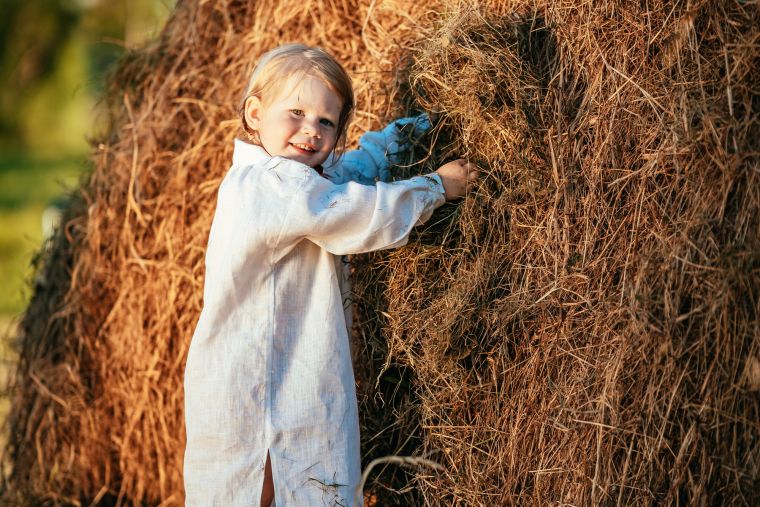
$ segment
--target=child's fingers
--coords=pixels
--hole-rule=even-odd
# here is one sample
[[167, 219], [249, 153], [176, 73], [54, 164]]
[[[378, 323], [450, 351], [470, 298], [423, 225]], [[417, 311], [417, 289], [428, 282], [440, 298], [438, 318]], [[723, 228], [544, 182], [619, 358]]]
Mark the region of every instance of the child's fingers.
[[460, 158], [449, 162], [439, 169], [439, 173], [442, 177], [444, 181], [444, 187], [449, 189], [447, 192], [447, 199], [454, 199], [463, 197], [474, 189], [475, 185], [481, 176], [480, 168], [475, 164], [464, 158]]
[[461, 166], [465, 169], [468, 179], [475, 178], [479, 177], [480, 172], [480, 168], [476, 164], [465, 159], [459, 159]]
[[480, 168], [476, 165], [468, 160], [464, 160], [463, 166], [466, 171], [466, 177], [465, 190], [467, 194], [474, 189], [476, 182], [481, 178]]

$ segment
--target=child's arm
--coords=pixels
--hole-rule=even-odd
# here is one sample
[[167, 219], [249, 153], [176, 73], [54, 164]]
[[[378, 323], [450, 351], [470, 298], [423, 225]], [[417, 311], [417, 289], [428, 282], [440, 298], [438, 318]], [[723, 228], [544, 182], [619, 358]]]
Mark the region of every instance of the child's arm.
[[[478, 176], [478, 170], [465, 161], [461, 159], [446, 164], [434, 173], [391, 183], [379, 182], [373, 186], [349, 182], [337, 185], [309, 171], [301, 172], [300, 184], [292, 186], [292, 191], [284, 199], [289, 205], [280, 216], [281, 220], [274, 241], [275, 258], [285, 254], [304, 237], [336, 255], [351, 254], [402, 246], [407, 242], [412, 227], [428, 220], [434, 210], [446, 200], [462, 197], [474, 184]], [[278, 173], [283, 180], [298, 173], [298, 167], [289, 168], [286, 164]]]
[[386, 182], [391, 180], [390, 174], [388, 170], [390, 164], [397, 163], [396, 156], [404, 149], [399, 143], [399, 130], [403, 127], [414, 130], [410, 137], [418, 137], [431, 127], [427, 115], [423, 114], [415, 117], [403, 118], [391, 123], [382, 130], [367, 132], [360, 138], [359, 149], [344, 153], [334, 166], [330, 167], [327, 163], [325, 173], [333, 183], [340, 184], [350, 181], [355, 181], [365, 185], [373, 185], [377, 180]]

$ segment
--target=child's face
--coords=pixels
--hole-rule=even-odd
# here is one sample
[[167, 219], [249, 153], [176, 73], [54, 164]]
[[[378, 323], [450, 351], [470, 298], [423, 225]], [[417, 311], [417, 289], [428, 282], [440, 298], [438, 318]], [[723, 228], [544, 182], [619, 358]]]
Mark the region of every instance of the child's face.
[[245, 105], [246, 121], [258, 134], [261, 145], [270, 156], [279, 156], [298, 161], [312, 167], [322, 164], [333, 150], [338, 136], [337, 126], [343, 103], [342, 98], [320, 78], [308, 75], [300, 80], [293, 78], [287, 81], [277, 96], [264, 103], [257, 97], [249, 97]]

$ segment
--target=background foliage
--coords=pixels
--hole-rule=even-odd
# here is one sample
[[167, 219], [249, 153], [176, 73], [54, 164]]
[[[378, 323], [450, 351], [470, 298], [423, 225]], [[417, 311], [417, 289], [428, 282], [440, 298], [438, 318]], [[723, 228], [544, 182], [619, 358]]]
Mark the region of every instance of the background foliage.
[[103, 92], [103, 78], [111, 65], [127, 52], [143, 45], [157, 33], [173, 8], [174, 0], [0, 0], [0, 46], [4, 49], [0, 56], [0, 288], [0, 332], [5, 331], [13, 317], [22, 311], [28, 296], [25, 287], [31, 274], [30, 263], [43, 238], [41, 221], [44, 210], [58, 201], [86, 169], [88, 138], [96, 137], [107, 128], [98, 99]]

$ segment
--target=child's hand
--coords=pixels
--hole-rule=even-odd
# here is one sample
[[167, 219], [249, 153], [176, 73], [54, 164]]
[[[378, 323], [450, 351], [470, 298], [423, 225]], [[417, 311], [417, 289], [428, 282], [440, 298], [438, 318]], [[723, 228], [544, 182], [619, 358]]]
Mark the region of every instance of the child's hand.
[[473, 187], [475, 183], [480, 177], [480, 173], [477, 166], [465, 159], [458, 159], [447, 163], [440, 167], [436, 172], [440, 177], [444, 187], [446, 200], [449, 201], [464, 197]]

